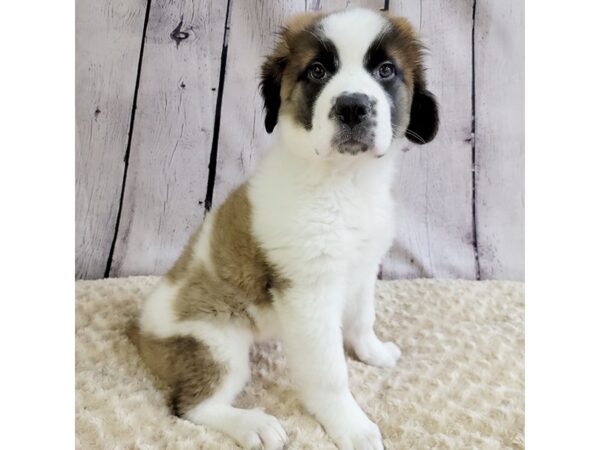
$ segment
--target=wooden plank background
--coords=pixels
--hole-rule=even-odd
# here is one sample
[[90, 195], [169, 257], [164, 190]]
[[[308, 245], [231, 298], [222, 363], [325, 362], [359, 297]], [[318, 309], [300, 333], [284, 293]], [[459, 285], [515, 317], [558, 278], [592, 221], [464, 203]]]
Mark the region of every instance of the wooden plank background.
[[476, 221], [481, 278], [522, 279], [524, 271], [524, 70], [524, 14], [522, 0], [477, 0], [475, 26], [475, 83], [474, 91], [476, 122], [475, 132], [476, 196]]
[[397, 142], [398, 168], [394, 192], [398, 202], [396, 243], [382, 265], [383, 278], [412, 278], [416, 277], [524, 279], [524, 235], [523, 2], [482, 0], [283, 0], [174, 1], [164, 0], [77, 0], [77, 55], [76, 278], [162, 273], [173, 263], [194, 227], [201, 223], [207, 209], [222, 202], [226, 195], [252, 171], [271, 140], [264, 130], [262, 105], [258, 90], [258, 73], [261, 60], [272, 48], [276, 30], [291, 13], [310, 10], [331, 10], [361, 6], [406, 16], [420, 32], [429, 50], [427, 61], [429, 84], [439, 101], [441, 124], [437, 139], [424, 147]]
[[119, 212], [119, 203], [124, 173], [124, 160], [127, 147], [145, 16], [147, 9], [146, 0], [79, 0], [76, 5], [76, 278], [102, 278], [106, 270]]
[[188, 236], [203, 218], [219, 81], [222, 48], [227, 6], [226, 2], [182, 0], [175, 2], [164, 0], [153, 0], [151, 5], [138, 90], [137, 106], [120, 220], [110, 272], [111, 276], [145, 273], [162, 273], [176, 259]]
[[390, 13], [407, 17], [420, 32], [426, 45], [430, 50], [426, 63], [429, 88], [436, 94], [440, 108], [440, 128], [437, 136], [430, 144], [423, 146], [398, 142], [395, 149], [400, 153], [397, 163], [397, 181], [394, 187], [394, 195], [397, 200], [396, 241], [383, 266], [384, 278], [410, 277], [473, 278], [477, 275], [472, 234], [471, 109], [471, 68], [472, 4], [466, 1], [431, 0], [420, 2], [402, 0], [390, 2]]

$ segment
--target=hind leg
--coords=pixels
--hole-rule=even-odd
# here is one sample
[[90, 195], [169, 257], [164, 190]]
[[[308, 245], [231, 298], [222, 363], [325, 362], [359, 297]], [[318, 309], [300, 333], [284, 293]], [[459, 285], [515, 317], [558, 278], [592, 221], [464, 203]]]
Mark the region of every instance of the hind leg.
[[[191, 421], [225, 433], [246, 449], [282, 450], [287, 440], [286, 433], [275, 418], [258, 409], [247, 410], [231, 406], [236, 396], [243, 388], [250, 376], [248, 355], [252, 337], [250, 332], [233, 325], [219, 326], [207, 323], [195, 328], [193, 335], [209, 352], [208, 357], [196, 358], [196, 365], [190, 368], [185, 375], [180, 376], [175, 385], [173, 401], [179, 415]], [[210, 391], [199, 396], [198, 379], [210, 384]], [[206, 371], [218, 372], [218, 375], [207, 376]]]

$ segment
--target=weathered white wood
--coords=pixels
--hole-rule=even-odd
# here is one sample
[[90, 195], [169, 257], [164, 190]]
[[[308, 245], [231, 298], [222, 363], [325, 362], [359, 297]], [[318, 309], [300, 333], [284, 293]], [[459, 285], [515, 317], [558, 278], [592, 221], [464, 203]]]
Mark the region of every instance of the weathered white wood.
[[431, 54], [426, 59], [428, 86], [437, 97], [440, 109], [440, 127], [437, 137], [432, 143], [422, 146], [399, 141], [393, 150], [397, 152], [397, 181], [394, 187], [394, 195], [397, 201], [396, 226], [396, 241], [383, 266], [383, 278], [439, 277], [444, 278], [476, 278], [476, 273], [472, 229], [471, 115], [471, 56], [472, 4], [466, 1], [452, 2], [444, 0], [405, 1], [391, 0], [389, 13], [407, 17], [420, 33]]
[[306, 11], [323, 11], [327, 12], [357, 7], [368, 8], [374, 10], [382, 10], [385, 4], [384, 0], [308, 0], [306, 3]]
[[367, 6], [378, 9], [384, 5], [382, 1], [357, 0], [351, 1], [336, 0], [328, 1], [316, 1], [290, 0], [278, 2], [267, 2], [256, 0], [249, 1], [234, 1], [232, 6], [228, 58], [221, 118], [221, 125], [214, 192], [213, 205], [219, 205], [230, 191], [246, 179], [269, 146], [272, 137], [265, 132], [263, 105], [258, 89], [260, 67], [264, 58], [274, 46], [276, 33], [290, 15], [298, 12], [324, 10], [328, 11], [355, 6]]
[[123, 159], [127, 145], [129, 127], [146, 6], [146, 0], [77, 0], [76, 5], [76, 271], [76, 277], [90, 279], [103, 277], [115, 229], [124, 167]]
[[475, 30], [475, 96], [476, 202], [477, 237], [482, 278], [523, 280], [524, 276], [524, 6], [521, 0], [478, 0], [476, 7]]
[[204, 0], [169, 1], [157, 0], [152, 2], [142, 64], [137, 106], [122, 213], [111, 273], [111, 277], [135, 274], [154, 274], [164, 272], [176, 259], [192, 231], [203, 219], [210, 156], [225, 23], [227, 2]]

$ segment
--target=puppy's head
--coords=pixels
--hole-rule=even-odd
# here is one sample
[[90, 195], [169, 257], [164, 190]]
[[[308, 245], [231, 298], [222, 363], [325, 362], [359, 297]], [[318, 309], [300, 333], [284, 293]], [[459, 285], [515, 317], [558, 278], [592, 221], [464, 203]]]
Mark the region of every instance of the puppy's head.
[[410, 24], [404, 18], [390, 17], [363, 8], [328, 14], [304, 14], [293, 17], [283, 29], [275, 49], [262, 66], [261, 92], [264, 99], [266, 113], [265, 126], [269, 134], [277, 126], [286, 143], [309, 155], [324, 157], [336, 155], [354, 155], [370, 151], [376, 156], [382, 156], [388, 149], [394, 137], [405, 136], [412, 141], [421, 144], [431, 141], [437, 132], [438, 118], [436, 100], [427, 89], [422, 64], [422, 45]]

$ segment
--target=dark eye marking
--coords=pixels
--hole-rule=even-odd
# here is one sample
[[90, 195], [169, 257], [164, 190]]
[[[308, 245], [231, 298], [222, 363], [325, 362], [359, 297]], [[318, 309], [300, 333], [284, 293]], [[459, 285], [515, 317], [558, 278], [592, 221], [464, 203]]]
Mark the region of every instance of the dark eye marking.
[[403, 65], [393, 57], [393, 51], [402, 48], [398, 39], [397, 33], [391, 28], [383, 31], [373, 42], [364, 56], [363, 63], [365, 70], [378, 82], [388, 95], [390, 111], [390, 118], [392, 125], [398, 125], [400, 118], [400, 105], [403, 100], [404, 78]]
[[323, 64], [317, 61], [309, 65], [307, 69], [307, 74], [308, 78], [314, 81], [318, 82], [322, 82], [328, 79], [331, 75], [329, 71], [325, 67]]
[[397, 72], [395, 65], [390, 61], [384, 61], [376, 67], [374, 71], [373, 70], [373, 75], [376, 79], [381, 80], [390, 80], [396, 76]]
[[385, 31], [372, 43], [365, 55], [363, 64], [365, 68], [376, 80], [380, 82], [403, 81], [403, 72], [389, 52], [393, 35], [390, 31]]
[[307, 31], [301, 35], [301, 39], [295, 40], [295, 49], [298, 53], [307, 52], [313, 53], [309, 63], [298, 71], [297, 82], [294, 91], [295, 119], [307, 130], [311, 130], [315, 103], [321, 92], [325, 86], [337, 72], [339, 65], [337, 50], [334, 44], [323, 35], [321, 28], [317, 26]]

